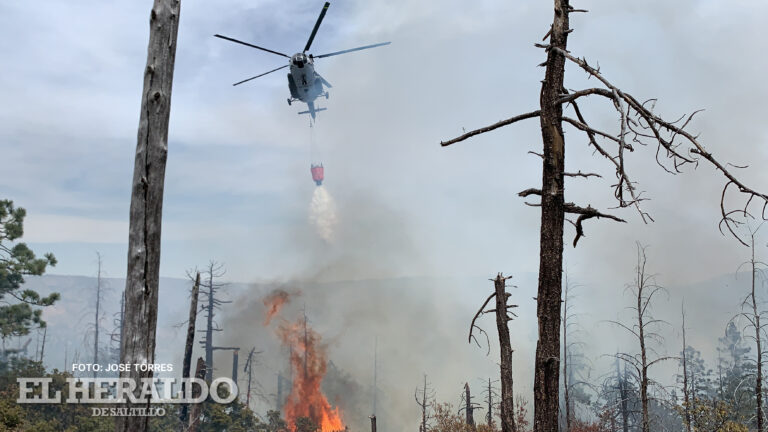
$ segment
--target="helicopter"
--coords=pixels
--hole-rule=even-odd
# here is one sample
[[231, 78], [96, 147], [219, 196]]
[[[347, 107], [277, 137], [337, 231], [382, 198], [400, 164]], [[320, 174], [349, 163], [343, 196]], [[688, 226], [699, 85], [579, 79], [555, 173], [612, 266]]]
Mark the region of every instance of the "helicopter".
[[332, 88], [331, 84], [316, 72], [314, 64], [314, 59], [329, 57], [361, 50], [369, 49], [390, 44], [391, 42], [378, 43], [319, 55], [307, 54], [331, 2], [326, 2], [322, 9], [303, 51], [292, 56], [219, 34], [213, 35], [219, 38], [281, 56], [289, 59], [289, 63], [258, 75], [246, 79], [233, 84], [233, 87], [290, 66], [290, 71], [287, 75], [290, 97], [286, 100], [290, 106], [293, 101], [300, 101], [307, 104], [308, 109], [297, 114], [309, 114], [314, 121], [317, 112], [326, 110], [326, 108], [315, 107], [315, 100], [322, 95], [328, 100], [329, 94], [325, 88]]

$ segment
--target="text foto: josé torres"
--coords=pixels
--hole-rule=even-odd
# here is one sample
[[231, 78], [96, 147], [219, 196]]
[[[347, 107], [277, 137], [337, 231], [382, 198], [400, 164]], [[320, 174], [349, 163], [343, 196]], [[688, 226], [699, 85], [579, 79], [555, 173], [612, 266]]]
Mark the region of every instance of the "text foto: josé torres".
[[148, 371], [159, 372], [173, 372], [173, 364], [156, 363], [152, 364], [142, 363], [111, 363], [106, 365], [86, 363], [74, 363], [72, 366], [72, 372], [98, 372], [102, 371], [109, 372], [115, 372], [138, 371], [144, 372]]

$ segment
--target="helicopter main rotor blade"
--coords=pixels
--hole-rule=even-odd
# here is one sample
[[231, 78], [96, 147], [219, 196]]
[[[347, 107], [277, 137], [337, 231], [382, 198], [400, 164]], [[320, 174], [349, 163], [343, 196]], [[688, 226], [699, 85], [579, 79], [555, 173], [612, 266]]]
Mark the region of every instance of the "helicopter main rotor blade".
[[250, 78], [241, 81], [233, 84], [233, 86], [236, 86], [244, 83], [257, 78], [268, 74], [279, 70], [289, 66], [287, 64], [269, 71]]
[[333, 56], [347, 53], [361, 50], [373, 48], [390, 44], [392, 42], [385, 42], [360, 47], [339, 51], [320, 55], [312, 56], [315, 58], [321, 58]]
[[213, 35], [219, 38], [240, 44], [261, 50], [288, 58], [291, 57], [286, 54], [268, 49], [255, 45], [225, 36], [218, 34]]
[[323, 7], [309, 38], [303, 52], [307, 52], [310, 48], [315, 36], [328, 9], [330, 5], [330, 2], [326, 2]]

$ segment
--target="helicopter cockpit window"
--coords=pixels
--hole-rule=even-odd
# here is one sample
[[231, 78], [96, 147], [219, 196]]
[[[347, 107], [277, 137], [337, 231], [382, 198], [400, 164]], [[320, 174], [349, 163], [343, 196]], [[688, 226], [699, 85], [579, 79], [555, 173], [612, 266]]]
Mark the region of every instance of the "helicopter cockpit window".
[[303, 68], [306, 60], [307, 59], [303, 56], [298, 55], [293, 58], [293, 64], [298, 67], [301, 68]]

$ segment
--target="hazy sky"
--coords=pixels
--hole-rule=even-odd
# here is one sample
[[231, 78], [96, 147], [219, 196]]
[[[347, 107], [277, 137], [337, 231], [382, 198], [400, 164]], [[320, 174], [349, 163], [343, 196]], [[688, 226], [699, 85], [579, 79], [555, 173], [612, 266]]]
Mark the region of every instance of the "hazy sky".
[[[285, 103], [288, 91], [283, 70], [235, 88], [231, 83], [282, 65], [285, 59], [211, 37], [218, 32], [291, 54], [303, 47], [323, 1], [183, 1], [172, 104], [163, 222], [162, 276], [183, 277], [185, 270], [213, 259], [226, 263], [229, 279], [246, 282], [308, 278], [330, 280], [409, 276], [478, 277], [480, 288], [498, 271], [521, 275], [530, 286], [538, 266], [538, 210], [524, 205], [516, 192], [540, 185], [540, 160], [526, 152], [541, 150], [538, 120], [530, 120], [442, 149], [438, 142], [537, 107], [544, 53], [532, 45], [546, 34], [552, 19], [551, 1], [334, 1], [311, 49], [317, 54], [388, 40], [391, 46], [316, 61], [317, 71], [334, 85], [311, 137], [307, 118]], [[0, 80], [0, 196], [28, 209], [25, 238], [38, 252], [53, 251], [61, 263], [50, 273], [94, 275], [96, 251], [101, 251], [108, 276], [124, 277], [130, 188], [151, 2], [110, 2], [87, 0], [25, 2], [0, 1], [0, 54], [4, 60]], [[720, 1], [698, 0], [624, 2], [585, 0], [573, 3], [591, 13], [572, 15], [569, 50], [597, 65], [611, 81], [639, 99], [658, 97], [657, 111], [671, 118], [704, 107], [691, 128], [710, 151], [724, 162], [751, 166], [738, 174], [757, 189], [768, 190], [768, 127], [766, 123], [768, 40], [764, 24], [768, 3], [757, 0]], [[572, 279], [589, 288], [580, 307], [587, 311], [617, 310], [634, 264], [634, 241], [649, 244], [649, 264], [662, 284], [685, 285], [734, 271], [748, 251], [717, 231], [722, 177], [706, 164], [673, 177], [654, 165], [655, 148], [638, 148], [627, 161], [633, 177], [651, 200], [644, 205], [657, 221], [645, 226], [631, 209], [615, 211], [629, 224], [591, 220], [585, 224], [586, 237], [572, 249], [573, 228], [566, 226], [566, 260]], [[613, 172], [603, 159], [593, 155], [582, 132], [566, 128], [567, 169], [603, 173], [601, 180], [568, 179], [565, 199], [585, 206], [612, 207]], [[326, 244], [307, 221], [313, 188], [308, 166], [321, 161], [326, 166], [326, 188], [336, 201], [339, 221], [336, 241]], [[617, 116], [605, 100], [593, 99], [580, 104], [594, 126], [616, 131]], [[525, 341], [520, 355], [531, 356], [535, 342], [532, 301], [521, 307]], [[450, 291], [471, 313], [487, 294], [456, 287]], [[573, 90], [597, 84], [568, 64], [565, 85]], [[711, 297], [738, 305], [740, 294], [719, 292]], [[676, 311], [679, 298], [665, 310]], [[530, 298], [532, 286], [520, 288]], [[609, 313], [594, 320], [618, 318]]]
[[[526, 151], [541, 148], [536, 119], [441, 150], [438, 141], [537, 107], [543, 53], [532, 45], [545, 34], [552, 16], [549, 2], [417, 2], [401, 1], [333, 2], [312, 48], [317, 54], [390, 39], [392, 46], [317, 61], [317, 70], [334, 85], [315, 129], [316, 152], [311, 153], [308, 119], [286, 104], [287, 90], [283, 71], [235, 88], [231, 83], [281, 65], [284, 59], [211, 37], [219, 32], [290, 53], [301, 49], [323, 2], [233, 1], [212, 3], [187, 1], [182, 6], [172, 108], [164, 211], [162, 275], [175, 276], [212, 258], [226, 263], [231, 278], [244, 281], [275, 278], [311, 265], [307, 249], [320, 246], [306, 221], [312, 187], [308, 167], [313, 161], [326, 164], [326, 188], [349, 213], [339, 215], [342, 225], [355, 225], [365, 232], [364, 214], [387, 215], [387, 229], [400, 232], [423, 260], [408, 263], [393, 273], [422, 275], [536, 271], [538, 212], [524, 205], [515, 193], [540, 182], [540, 162]], [[29, 211], [25, 240], [37, 248], [57, 253], [60, 263], [53, 273], [93, 274], [95, 250], [101, 251], [110, 276], [124, 275], [130, 186], [147, 37], [149, 2], [78, 1], [0, 2], [0, 52], [5, 60], [0, 85], [5, 103], [0, 108], [1, 192]], [[715, 155], [752, 168], [741, 175], [757, 187], [766, 185], [765, 108], [766, 37], [759, 18], [768, 6], [759, 1], [692, 1], [621, 3], [590, 0], [578, 3], [592, 12], [573, 16], [569, 49], [599, 65], [611, 80], [639, 98], [659, 97], [658, 110], [672, 117], [700, 108], [706, 109], [692, 127]], [[652, 244], [664, 257], [661, 272], [682, 282], [732, 270], [739, 247], [716, 231], [721, 180], [708, 165], [674, 178], [653, 165], [653, 149], [638, 149], [630, 163], [635, 178], [651, 200], [645, 205], [658, 221], [645, 227], [631, 210], [620, 212], [631, 224], [589, 221], [581, 247], [566, 254], [575, 269], [600, 265], [609, 273], [623, 273], [631, 259], [628, 246], [636, 239]], [[604, 161], [592, 156], [580, 131], [568, 130], [568, 168], [602, 172], [605, 180], [568, 182], [567, 200], [610, 207], [612, 172]], [[595, 126], [614, 128], [617, 116], [595, 99], [587, 109]], [[595, 84], [569, 64], [566, 80], [570, 89]]]

